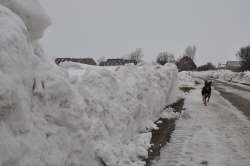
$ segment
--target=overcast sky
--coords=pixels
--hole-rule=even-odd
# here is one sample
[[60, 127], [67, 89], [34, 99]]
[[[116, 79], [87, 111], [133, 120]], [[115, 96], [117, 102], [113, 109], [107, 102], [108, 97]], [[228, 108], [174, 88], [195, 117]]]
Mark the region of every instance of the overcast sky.
[[142, 48], [146, 60], [150, 61], [155, 59], [158, 53], [166, 50], [175, 54], [176, 57], [180, 56], [188, 45], [196, 45], [197, 51], [195, 62], [200, 65], [208, 62], [212, 62], [216, 64], [228, 60], [235, 60], [235, 54], [239, 47], [250, 44], [250, 0], [71, 0], [40, 0], [51, 17], [53, 24], [47, 31], [42, 41], [46, 51], [51, 57], [92, 57], [97, 58], [102, 56], [109, 57], [121, 57], [138, 48]]

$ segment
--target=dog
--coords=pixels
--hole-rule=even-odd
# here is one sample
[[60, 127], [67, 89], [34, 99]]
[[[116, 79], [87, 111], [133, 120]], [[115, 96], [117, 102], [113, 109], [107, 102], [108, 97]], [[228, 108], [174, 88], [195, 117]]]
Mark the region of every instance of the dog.
[[206, 79], [203, 89], [202, 87], [202, 91], [203, 103], [206, 107], [207, 105], [207, 104], [209, 101], [210, 100], [211, 92], [212, 81], [208, 82]]

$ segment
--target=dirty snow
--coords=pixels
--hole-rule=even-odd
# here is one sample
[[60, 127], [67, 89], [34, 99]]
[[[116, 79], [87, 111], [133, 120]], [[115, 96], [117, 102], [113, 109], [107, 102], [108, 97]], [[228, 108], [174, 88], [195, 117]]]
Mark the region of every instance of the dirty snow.
[[178, 112], [174, 112], [174, 109], [172, 108], [167, 108], [163, 110], [161, 114], [161, 118], [166, 119], [175, 119], [179, 118], [181, 114]]

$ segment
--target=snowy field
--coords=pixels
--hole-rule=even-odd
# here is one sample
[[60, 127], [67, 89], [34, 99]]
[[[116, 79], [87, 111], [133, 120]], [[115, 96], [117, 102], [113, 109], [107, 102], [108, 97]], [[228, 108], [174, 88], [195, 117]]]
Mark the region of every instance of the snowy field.
[[50, 24], [50, 20], [38, 2], [33, 0], [20, 1], [16, 0], [0, 1], [0, 129], [0, 166], [7, 166], [92, 166], [100, 166], [104, 165], [113, 166], [143, 166], [142, 158], [146, 158], [151, 136], [147, 131], [155, 127], [154, 123], [160, 116], [163, 108], [175, 100], [177, 76], [177, 69], [175, 65], [158, 66], [149, 64], [140, 66], [128, 65], [123, 67], [107, 68], [94, 67], [67, 63], [58, 67], [48, 60], [38, 40], [43, 36], [45, 30]]

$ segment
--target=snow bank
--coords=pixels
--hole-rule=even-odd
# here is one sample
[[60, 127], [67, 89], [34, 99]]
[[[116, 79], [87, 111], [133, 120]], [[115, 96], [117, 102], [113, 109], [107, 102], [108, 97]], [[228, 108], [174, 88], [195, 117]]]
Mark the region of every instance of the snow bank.
[[[74, 70], [73, 66], [69, 71], [69, 65], [67, 65], [68, 77], [70, 81], [77, 89], [85, 107], [83, 111], [88, 115], [88, 124], [90, 129], [84, 132], [89, 134], [92, 145], [99, 160], [103, 160], [106, 164], [111, 166], [128, 165], [144, 165], [138, 157], [142, 158], [147, 156], [147, 149], [150, 145], [151, 134], [141, 134], [154, 127], [153, 122], [157, 120], [160, 116], [162, 108], [167, 104], [169, 104], [175, 100], [175, 85], [177, 77], [177, 70], [174, 65], [170, 65], [162, 67], [158, 66], [148, 65], [138, 67], [133, 65], [113, 68], [113, 70], [109, 69], [89, 66], [80, 72], [79, 70], [79, 66]], [[78, 119], [82, 122], [83, 120]], [[76, 75], [76, 70], [78, 74]]]
[[[87, 68], [75, 78], [71, 77], [72, 71], [63, 70], [61, 74], [59, 72], [54, 75], [50, 75], [46, 72], [41, 72], [36, 75], [36, 80], [42, 80], [44, 87], [38, 85], [32, 94], [30, 89], [29, 91], [32, 95], [30, 103], [26, 103], [31, 109], [23, 112], [19, 117], [24, 114], [30, 115], [25, 119], [27, 130], [23, 132], [14, 134], [7, 126], [9, 122], [7, 114], [6, 118], [3, 122], [1, 140], [3, 153], [10, 151], [9, 155], [5, 154], [1, 160], [5, 162], [14, 160], [18, 162], [18, 165], [79, 165], [82, 163], [93, 166], [97, 166], [104, 162], [108, 165], [113, 166], [121, 166], [130, 165], [134, 166], [145, 165], [140, 159], [147, 156], [147, 149], [150, 145], [151, 134], [145, 132], [154, 126], [153, 122], [159, 118], [162, 108], [167, 104], [173, 101], [175, 92], [174, 90], [177, 77], [177, 70], [175, 66], [167, 66], [163, 67], [151, 66], [143, 66], [139, 67], [127, 66], [114, 71], [96, 68]], [[65, 71], [68, 77], [63, 77]], [[57, 76], [61, 75], [61, 80]], [[23, 118], [18, 121], [23, 122]], [[11, 149], [8, 147], [11, 143]]]
[[194, 87], [195, 83], [193, 78], [192, 77], [192, 72], [186, 71], [181, 71], [183, 72], [179, 72], [178, 75], [178, 87]]
[[86, 66], [76, 67], [57, 67], [47, 62], [42, 49], [37, 40], [41, 36], [48, 24], [48, 18], [38, 11], [42, 11], [38, 2], [29, 0], [0, 0], [0, 10], [0, 138], [0, 165], [25, 166], [29, 165], [44, 166], [69, 166], [76, 165], [101, 166], [105, 164], [111, 166], [139, 166], [145, 164], [140, 160], [146, 156], [151, 135], [145, 132], [154, 126], [153, 122], [160, 116], [160, 112], [165, 105], [171, 103], [174, 99], [177, 77], [177, 70], [175, 65], [159, 66], [148, 65], [140, 66], [128, 66], [112, 68], [95, 68]]
[[234, 72], [227, 70], [218, 70], [214, 71], [210, 71], [198, 72], [193, 72], [193, 75], [196, 76], [203, 77], [207, 77], [213, 79], [219, 79], [225, 81], [235, 82], [242, 83], [250, 84], [250, 71], [242, 72]]

